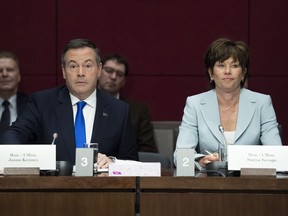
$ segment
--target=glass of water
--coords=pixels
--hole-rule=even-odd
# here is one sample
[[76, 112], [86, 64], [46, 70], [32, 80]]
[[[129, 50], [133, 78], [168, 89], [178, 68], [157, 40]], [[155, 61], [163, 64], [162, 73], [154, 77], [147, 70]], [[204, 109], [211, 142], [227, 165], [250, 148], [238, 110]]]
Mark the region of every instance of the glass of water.
[[220, 161], [227, 162], [228, 160], [227, 149], [227, 145], [223, 144], [220, 144], [218, 151]]
[[92, 148], [93, 150], [93, 158], [94, 168], [94, 172], [98, 171], [97, 170], [97, 161], [99, 149], [98, 148], [98, 143], [85, 143], [85, 148]]

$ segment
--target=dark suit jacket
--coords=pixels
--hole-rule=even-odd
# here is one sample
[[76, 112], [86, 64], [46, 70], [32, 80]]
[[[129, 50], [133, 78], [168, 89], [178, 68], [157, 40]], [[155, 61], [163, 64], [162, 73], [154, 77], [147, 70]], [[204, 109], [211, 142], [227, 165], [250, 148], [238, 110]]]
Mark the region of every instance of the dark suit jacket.
[[19, 115], [24, 109], [25, 105], [27, 101], [27, 97], [28, 98], [26, 94], [18, 92], [17, 95], [16, 101], [17, 103], [17, 115]]
[[[19, 115], [17, 121], [0, 137], [0, 143], [29, 143], [48, 144], [52, 142], [54, 132], [58, 133], [58, 137], [55, 142], [56, 146], [56, 159], [59, 161], [67, 161], [75, 163], [75, 141], [74, 130], [73, 111], [69, 92], [66, 86], [62, 86], [32, 94], [23, 112]], [[99, 143], [99, 152], [110, 156], [114, 156], [120, 159], [138, 160], [138, 156], [136, 140], [130, 120], [129, 109], [126, 103], [118, 100], [100, 90], [97, 90], [97, 105], [91, 141]]]
[[143, 103], [142, 102], [129, 99], [125, 98], [119, 98], [124, 101], [129, 105], [131, 117], [132, 124], [136, 135], [136, 138], [138, 146], [138, 151], [147, 152], [159, 152], [155, 143], [154, 136], [153, 127], [150, 121], [150, 117], [149, 112], [147, 106]]

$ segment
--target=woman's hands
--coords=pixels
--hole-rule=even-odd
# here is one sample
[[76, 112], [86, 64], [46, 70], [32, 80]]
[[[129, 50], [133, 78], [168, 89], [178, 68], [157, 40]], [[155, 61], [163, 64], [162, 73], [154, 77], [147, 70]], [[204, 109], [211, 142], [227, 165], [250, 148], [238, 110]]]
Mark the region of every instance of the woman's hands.
[[198, 160], [198, 163], [201, 165], [199, 166], [206, 167], [206, 165], [210, 163], [215, 161], [219, 161], [219, 157], [218, 153], [214, 152], [216, 153], [211, 154], [211, 155], [209, 154], [205, 156]]

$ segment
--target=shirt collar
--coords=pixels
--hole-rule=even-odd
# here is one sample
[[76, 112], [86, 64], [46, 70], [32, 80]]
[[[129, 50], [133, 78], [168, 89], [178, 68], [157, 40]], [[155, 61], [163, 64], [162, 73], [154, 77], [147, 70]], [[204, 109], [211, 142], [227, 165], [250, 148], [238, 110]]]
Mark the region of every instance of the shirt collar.
[[[88, 105], [94, 108], [95, 108], [96, 104], [96, 100], [97, 94], [96, 96], [97, 89], [95, 89], [93, 93], [87, 98], [84, 100], [82, 101], [85, 101], [87, 104]], [[77, 104], [80, 100], [76, 97], [70, 93], [69, 92], [71, 100], [73, 106]]]
[[[10, 106], [12, 106], [14, 108], [18, 107], [17, 106], [17, 102], [16, 101], [17, 97], [16, 93], [15, 95], [11, 96], [8, 100], [10, 104]], [[4, 100], [3, 98], [0, 98], [0, 104], [1, 106]]]

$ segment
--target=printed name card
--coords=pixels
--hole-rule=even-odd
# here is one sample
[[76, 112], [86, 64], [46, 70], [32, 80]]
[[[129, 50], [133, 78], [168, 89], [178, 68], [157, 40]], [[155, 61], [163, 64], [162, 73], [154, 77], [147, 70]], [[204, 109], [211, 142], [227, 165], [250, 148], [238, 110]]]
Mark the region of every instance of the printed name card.
[[4, 170], [4, 168], [10, 168], [15, 167], [22, 168], [33, 167], [37, 167], [41, 170], [56, 170], [56, 146], [54, 145], [41, 144], [29, 145], [24, 144], [16, 145], [10, 145], [0, 145], [0, 170]]
[[116, 161], [109, 164], [109, 176], [147, 176], [160, 177], [161, 175], [161, 163], [159, 162], [142, 162], [127, 160], [116, 160]]
[[288, 146], [273, 146], [251, 145], [228, 145], [228, 170], [241, 170], [241, 168], [273, 168], [279, 172], [284, 171], [288, 171]]

